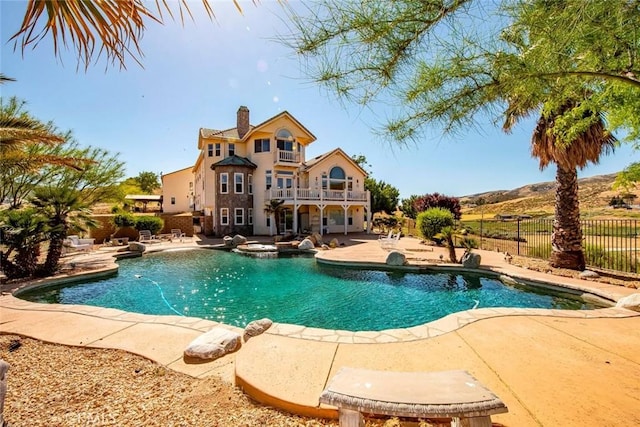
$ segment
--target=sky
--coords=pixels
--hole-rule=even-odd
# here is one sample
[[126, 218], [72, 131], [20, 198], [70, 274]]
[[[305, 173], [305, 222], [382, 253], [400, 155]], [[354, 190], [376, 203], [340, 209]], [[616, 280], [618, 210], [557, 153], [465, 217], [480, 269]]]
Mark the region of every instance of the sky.
[[[242, 2], [243, 14], [238, 13], [232, 1], [212, 1], [217, 20], [211, 22], [198, 0], [189, 2], [196, 21], [168, 22], [162, 25], [149, 22], [140, 45], [144, 53], [141, 67], [130, 59], [125, 70], [114, 66], [106, 69], [104, 59], [86, 70], [78, 66], [74, 50], [63, 51], [62, 58], [55, 58], [50, 38], [23, 52], [8, 39], [18, 30], [26, 9], [26, 2], [1, 0], [0, 5], [0, 72], [18, 81], [0, 85], [1, 98], [15, 96], [26, 101], [29, 113], [42, 121], [53, 121], [61, 130], [71, 130], [79, 143], [109, 150], [126, 163], [126, 176], [134, 176], [145, 170], [161, 175], [193, 165], [198, 155], [197, 142], [199, 128], [225, 129], [235, 127], [237, 107], [244, 105], [250, 109], [250, 124], [258, 124], [286, 110], [318, 138], [306, 151], [308, 159], [339, 147], [350, 155], [366, 155], [372, 178], [386, 182], [399, 190], [401, 198], [435, 192], [458, 197], [492, 190], [511, 189], [531, 183], [554, 180], [554, 165], [541, 172], [535, 159], [530, 157], [530, 136], [534, 126], [533, 120], [521, 122], [512, 134], [505, 134], [488, 119], [481, 122], [479, 127], [454, 136], [443, 136], [435, 129], [428, 129], [424, 140], [408, 146], [400, 146], [380, 141], [373, 132], [390, 113], [382, 106], [366, 109], [339, 101], [330, 93], [310, 82], [294, 53], [275, 41], [275, 36], [286, 31], [282, 7], [275, 0], [262, 0], [257, 6], [250, 2]], [[634, 161], [640, 161], [640, 154], [623, 145], [613, 154], [579, 172], [580, 177], [618, 172]]]

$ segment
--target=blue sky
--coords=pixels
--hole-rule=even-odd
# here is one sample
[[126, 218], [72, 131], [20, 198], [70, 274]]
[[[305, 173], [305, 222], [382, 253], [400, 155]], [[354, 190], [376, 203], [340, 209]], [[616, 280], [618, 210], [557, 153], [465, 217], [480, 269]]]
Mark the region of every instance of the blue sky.
[[[330, 94], [306, 80], [297, 59], [283, 46], [272, 41], [276, 34], [284, 31], [283, 14], [277, 1], [263, 0], [258, 6], [243, 2], [244, 15], [239, 14], [231, 1], [213, 1], [217, 22], [210, 22], [198, 0], [191, 3], [196, 22], [157, 24], [149, 23], [141, 43], [144, 52], [143, 69], [130, 59], [126, 71], [113, 66], [106, 71], [102, 61], [86, 70], [78, 69], [73, 51], [64, 52], [62, 60], [54, 57], [50, 39], [23, 53], [7, 41], [18, 29], [26, 8], [26, 1], [0, 1], [1, 73], [18, 80], [1, 86], [2, 97], [16, 96], [27, 101], [28, 112], [43, 121], [53, 120], [62, 130], [71, 129], [80, 144], [100, 147], [116, 153], [126, 162], [127, 176], [134, 176], [143, 171], [166, 173], [192, 165], [196, 159], [198, 128], [235, 128], [236, 112], [240, 104], [250, 108], [252, 124], [257, 124], [287, 109], [318, 138], [307, 151], [308, 158], [339, 147], [349, 154], [364, 154], [371, 166], [372, 177], [387, 182], [400, 190], [401, 198], [435, 192], [458, 196], [499, 189], [509, 189], [530, 183], [554, 180], [555, 167], [539, 172], [537, 161], [531, 158], [529, 142], [534, 121], [524, 122], [510, 135], [506, 135], [488, 120], [482, 127], [451, 137], [442, 137], [434, 128], [420, 144], [401, 147], [378, 141], [372, 131], [390, 114], [381, 107], [371, 111], [340, 103]], [[625, 145], [613, 155], [602, 158], [600, 165], [587, 167], [579, 176], [618, 172], [640, 156]]]

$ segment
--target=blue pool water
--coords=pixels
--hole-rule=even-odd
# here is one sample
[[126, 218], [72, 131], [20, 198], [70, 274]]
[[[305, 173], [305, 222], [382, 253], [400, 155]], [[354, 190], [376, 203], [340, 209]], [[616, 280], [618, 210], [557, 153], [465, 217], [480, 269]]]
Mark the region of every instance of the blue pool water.
[[253, 258], [226, 252], [206, 250], [152, 253], [141, 258], [120, 260], [118, 274], [106, 279], [39, 290], [19, 295], [24, 299], [36, 302], [94, 305], [147, 314], [178, 314], [203, 318], [243, 327], [250, 321], [266, 317], [276, 322], [298, 324], [315, 327], [356, 331], [407, 327], [425, 323], [458, 311], [479, 307], [527, 307], [577, 309], [593, 308], [582, 302], [556, 295], [546, 295], [506, 286], [498, 280], [459, 273], [417, 274], [320, 266], [311, 257]]

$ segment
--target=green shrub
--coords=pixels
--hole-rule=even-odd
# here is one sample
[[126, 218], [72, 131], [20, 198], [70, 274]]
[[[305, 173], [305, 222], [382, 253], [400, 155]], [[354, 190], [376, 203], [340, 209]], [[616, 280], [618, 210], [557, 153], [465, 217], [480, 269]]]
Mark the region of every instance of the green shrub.
[[136, 220], [134, 216], [128, 213], [121, 213], [115, 214], [112, 220], [113, 224], [118, 227], [132, 227], [136, 225]]
[[162, 229], [164, 225], [164, 221], [160, 217], [150, 216], [142, 216], [136, 217], [135, 224], [135, 228], [140, 231], [141, 230], [150, 230], [152, 234], [156, 234]]
[[448, 209], [440, 208], [431, 208], [417, 215], [416, 226], [423, 237], [430, 240], [434, 240], [434, 236], [441, 232], [444, 227], [454, 227], [454, 216]]

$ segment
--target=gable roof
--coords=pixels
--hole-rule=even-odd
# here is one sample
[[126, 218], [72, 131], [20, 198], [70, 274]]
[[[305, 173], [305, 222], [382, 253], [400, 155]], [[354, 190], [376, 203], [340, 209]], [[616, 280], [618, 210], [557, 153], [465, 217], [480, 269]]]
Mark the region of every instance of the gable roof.
[[339, 147], [331, 151], [320, 155], [310, 160], [306, 161], [303, 167], [303, 170], [307, 171], [313, 168], [321, 162], [326, 159], [336, 154], [342, 155], [345, 158], [357, 168], [362, 171], [365, 176], [368, 176], [368, 173], [358, 164], [350, 157]]
[[259, 128], [263, 127], [268, 124], [282, 117], [285, 117], [292, 121], [311, 137], [312, 141], [318, 139], [303, 125], [292, 115], [286, 110], [274, 116], [255, 126], [250, 126], [250, 129], [244, 137], [245, 141], [253, 131], [259, 130]]
[[[224, 130], [220, 130], [204, 128], [200, 128], [200, 136], [203, 138], [232, 138], [240, 140], [237, 128], [233, 128]], [[253, 128], [250, 124], [249, 131], [250, 133]]]
[[225, 158], [211, 165], [211, 169], [215, 169], [216, 167], [223, 166], [242, 166], [249, 167], [254, 169], [258, 167], [248, 159], [244, 157], [236, 156], [238, 155], [234, 155]]

